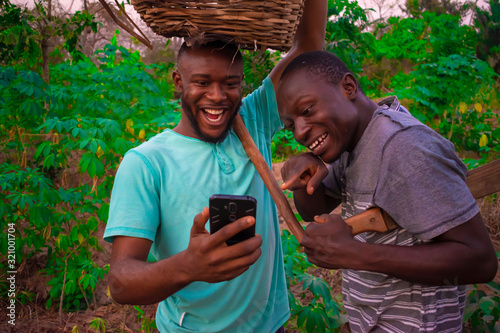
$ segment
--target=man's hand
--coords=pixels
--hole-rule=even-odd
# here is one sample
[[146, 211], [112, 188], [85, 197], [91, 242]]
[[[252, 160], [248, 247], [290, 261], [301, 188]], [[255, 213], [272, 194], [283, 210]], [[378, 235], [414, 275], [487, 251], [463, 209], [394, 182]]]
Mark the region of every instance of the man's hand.
[[261, 236], [257, 235], [240, 243], [228, 247], [225, 242], [230, 238], [255, 223], [255, 219], [249, 216], [241, 218], [227, 225], [212, 235], [206, 230], [205, 225], [209, 217], [208, 208], [205, 208], [202, 212], [195, 217], [191, 232], [191, 238], [187, 249], [182, 253], [185, 264], [182, 270], [190, 276], [190, 280], [195, 281], [203, 281], [213, 283], [230, 280], [244, 273], [260, 257], [262, 241]]
[[316, 223], [312, 223], [307, 226], [305, 230], [305, 234], [301, 245], [304, 246], [304, 250], [308, 257], [308, 261], [318, 266], [333, 269], [337, 269], [346, 268], [346, 264], [355, 259], [350, 257], [353, 249], [359, 242], [354, 239], [351, 229], [340, 216], [333, 214], [323, 214], [314, 218]]
[[288, 189], [293, 191], [300, 190], [306, 190], [309, 195], [312, 195], [319, 186], [324, 178], [328, 175], [328, 171], [322, 160], [311, 153], [303, 153], [289, 159], [284, 165], [281, 170], [282, 177], [285, 182], [280, 186], [283, 190]]
[[289, 159], [282, 167], [281, 172], [284, 182], [281, 186], [282, 190], [288, 189], [294, 191], [294, 201], [297, 209], [304, 221], [312, 221], [314, 216], [320, 214], [329, 213], [340, 204], [340, 199], [336, 199], [327, 195], [324, 190], [322, 180], [328, 175], [328, 171], [322, 160], [311, 153], [303, 153]]
[[244, 217], [219, 230], [216, 234], [210, 235], [204, 226], [208, 220], [208, 207], [196, 216], [191, 230], [190, 241], [187, 249], [168, 258], [152, 263], [146, 262], [152, 241], [142, 238], [119, 236], [114, 238], [110, 270], [108, 278], [112, 297], [120, 304], [153, 304], [163, 300], [195, 281], [204, 281], [214, 283], [232, 279], [240, 275], [248, 269], [260, 256], [262, 240], [260, 235], [231, 246], [226, 246], [225, 241], [234, 235], [255, 223], [255, 219], [251, 217]]

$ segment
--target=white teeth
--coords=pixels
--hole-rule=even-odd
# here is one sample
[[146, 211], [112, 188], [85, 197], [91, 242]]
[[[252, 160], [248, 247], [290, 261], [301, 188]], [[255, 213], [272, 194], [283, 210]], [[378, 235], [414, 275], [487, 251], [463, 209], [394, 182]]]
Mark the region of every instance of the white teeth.
[[205, 107], [204, 111], [209, 114], [214, 116], [218, 116], [215, 118], [211, 118], [207, 116], [206, 115], [206, 119], [211, 122], [217, 122], [221, 120], [223, 115], [224, 109], [206, 109]]
[[217, 115], [222, 114], [224, 110], [222, 109], [204, 109], [205, 111], [206, 112], [213, 115]]
[[309, 146], [309, 149], [312, 150], [316, 149], [324, 140], [327, 136], [329, 134], [325, 133], [322, 135], [314, 142]]

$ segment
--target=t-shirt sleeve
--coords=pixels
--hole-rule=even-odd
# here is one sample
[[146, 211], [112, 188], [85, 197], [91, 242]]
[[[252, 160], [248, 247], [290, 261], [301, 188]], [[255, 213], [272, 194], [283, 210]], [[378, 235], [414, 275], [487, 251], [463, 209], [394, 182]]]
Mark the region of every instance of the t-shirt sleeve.
[[395, 133], [384, 148], [379, 179], [374, 197], [374, 203], [391, 215], [400, 226], [406, 229], [417, 237], [426, 240], [431, 239], [469, 220], [478, 213], [479, 209], [465, 182], [467, 168], [455, 153], [453, 144], [425, 126], [413, 126]]
[[262, 84], [259, 88], [243, 99], [240, 114], [246, 125], [248, 130], [254, 138], [257, 130], [265, 135], [266, 140], [270, 141], [274, 134], [284, 126], [279, 117], [278, 109], [274, 87], [272, 81], [269, 76], [264, 79]]
[[125, 156], [120, 165], [116, 175], [111, 195], [109, 216], [104, 236], [104, 240], [112, 242], [114, 236], [125, 236], [145, 238], [154, 242], [159, 222], [159, 184], [156, 176], [149, 162], [143, 155], [131, 149]]

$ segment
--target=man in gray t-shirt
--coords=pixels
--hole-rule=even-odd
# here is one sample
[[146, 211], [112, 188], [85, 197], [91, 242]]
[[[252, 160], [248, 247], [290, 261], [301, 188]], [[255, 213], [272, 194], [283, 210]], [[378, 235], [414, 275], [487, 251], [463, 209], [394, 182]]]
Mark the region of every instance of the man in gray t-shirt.
[[[393, 96], [377, 104], [363, 94], [356, 79], [343, 63], [331, 53], [319, 51], [307, 53], [295, 59], [283, 72], [277, 94], [281, 119], [293, 132], [297, 141], [309, 148], [310, 152], [299, 155], [287, 161], [282, 170], [284, 182], [282, 188], [294, 191], [295, 205], [305, 221], [317, 221], [307, 226], [302, 244], [310, 262], [325, 268], [343, 269], [343, 298], [351, 330], [357, 332], [461, 332], [465, 294], [465, 284], [487, 282], [493, 278], [498, 267], [494, 250], [475, 201], [465, 183], [467, 168], [457, 156], [451, 143], [410, 115]], [[373, 207], [381, 207], [398, 222], [399, 228], [385, 233], [366, 232], [354, 237], [343, 220]], [[342, 217], [328, 214], [341, 203]]]

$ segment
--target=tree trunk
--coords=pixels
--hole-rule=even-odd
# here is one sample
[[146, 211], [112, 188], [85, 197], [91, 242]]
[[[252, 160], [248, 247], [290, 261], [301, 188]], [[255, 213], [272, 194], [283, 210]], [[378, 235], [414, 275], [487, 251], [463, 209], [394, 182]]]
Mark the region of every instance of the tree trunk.
[[42, 63], [43, 77], [46, 84], [49, 84], [49, 58], [48, 41], [50, 37], [48, 34], [48, 25], [50, 24], [52, 16], [51, 9], [52, 11], [52, 0], [47, 0], [47, 25], [43, 28], [42, 35], [41, 45], [42, 53]]
[[[50, 75], [49, 74], [49, 56], [48, 41], [50, 37], [48, 33], [48, 24], [49, 26], [51, 21], [52, 15], [51, 11], [52, 9], [52, 0], [47, 0], [47, 25], [43, 28], [42, 35], [41, 45], [42, 53], [42, 62], [43, 78], [46, 84], [49, 84]], [[49, 110], [49, 104], [45, 100], [44, 106], [47, 111]]]

